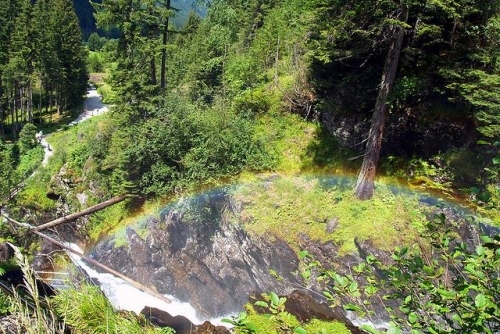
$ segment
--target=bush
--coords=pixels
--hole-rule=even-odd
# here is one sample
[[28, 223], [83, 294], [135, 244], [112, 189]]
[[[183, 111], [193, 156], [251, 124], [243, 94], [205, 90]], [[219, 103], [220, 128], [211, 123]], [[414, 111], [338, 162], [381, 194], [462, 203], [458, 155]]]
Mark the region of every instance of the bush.
[[90, 52], [89, 54], [88, 63], [88, 71], [92, 73], [99, 73], [103, 72], [105, 68], [104, 66], [104, 62], [102, 58], [98, 53], [94, 52]]
[[[385, 309], [392, 322], [390, 332], [397, 334], [404, 332], [419, 333], [498, 333], [500, 329], [500, 307], [497, 302], [500, 295], [500, 284], [498, 268], [500, 267], [500, 235], [482, 237], [482, 243], [474, 249], [470, 249], [463, 243], [457, 242], [456, 227], [445, 221], [444, 215], [440, 215], [438, 219], [427, 224], [422, 232], [422, 239], [418, 244], [396, 248], [392, 254], [392, 263], [382, 264], [374, 255], [367, 255], [365, 261], [351, 267], [352, 274], [343, 275], [331, 270], [319, 269], [319, 276], [307, 276], [321, 278], [326, 287], [324, 293], [334, 306], [343, 306], [344, 310], [358, 312], [361, 316], [369, 318], [375, 313], [371, 302], [388, 301]], [[310, 268], [317, 269], [318, 262], [311, 260], [306, 252], [302, 253]], [[365, 327], [371, 333], [379, 333], [376, 329]]]
[[20, 152], [22, 154], [27, 151], [35, 147], [37, 144], [36, 136], [37, 130], [36, 126], [30, 123], [26, 124], [25, 124], [19, 134], [19, 139], [18, 143]]
[[255, 139], [255, 124], [252, 118], [248, 116], [215, 109], [202, 110], [181, 101], [171, 101], [137, 128], [130, 127], [125, 131], [113, 135], [110, 150], [104, 163], [107, 169], [112, 169], [116, 189], [130, 188], [130, 182], [134, 183], [140, 192], [152, 194], [162, 194], [179, 187], [185, 187], [196, 183], [212, 183], [222, 177], [230, 177], [236, 175], [245, 169], [260, 170], [273, 168], [273, 161], [263, 148], [264, 144]]

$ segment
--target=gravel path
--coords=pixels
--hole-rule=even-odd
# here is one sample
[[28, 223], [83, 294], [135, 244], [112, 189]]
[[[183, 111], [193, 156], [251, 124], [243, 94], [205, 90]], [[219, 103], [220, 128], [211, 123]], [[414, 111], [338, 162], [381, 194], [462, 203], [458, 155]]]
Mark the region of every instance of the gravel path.
[[[101, 97], [98, 93], [96, 88], [91, 84], [87, 94], [84, 104], [84, 109], [82, 113], [73, 121], [68, 126], [72, 126], [84, 121], [92, 117], [97, 116], [109, 111], [108, 107], [102, 103]], [[46, 140], [46, 135], [42, 135], [40, 132], [40, 142], [44, 150], [44, 158], [42, 162], [42, 166], [46, 166], [49, 159], [54, 153], [51, 146]]]

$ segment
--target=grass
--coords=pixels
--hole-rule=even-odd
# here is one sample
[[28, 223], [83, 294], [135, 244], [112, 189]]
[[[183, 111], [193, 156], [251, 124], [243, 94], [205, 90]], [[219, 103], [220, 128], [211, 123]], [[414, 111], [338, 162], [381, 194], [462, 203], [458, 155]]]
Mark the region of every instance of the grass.
[[[251, 304], [247, 304], [245, 308], [248, 312], [244, 322], [251, 324], [256, 334], [267, 334], [296, 333], [292, 328], [302, 327], [307, 333], [316, 334], [329, 334], [333, 333], [338, 334], [349, 334], [352, 332], [342, 323], [337, 321], [312, 319], [305, 323], [300, 323], [298, 319], [293, 315], [285, 311], [276, 316], [277, 315], [264, 314], [258, 313]], [[234, 333], [239, 334], [248, 332], [236, 328]]]
[[173, 331], [166, 328], [155, 327], [149, 324], [143, 317], [124, 312], [117, 313], [111, 304], [97, 287], [89, 285], [83, 285], [78, 287], [61, 290], [59, 294], [54, 298], [55, 307], [60, 317], [64, 319], [66, 324], [70, 325], [76, 334], [82, 333], [116, 333], [133, 334], [137, 333], [154, 334], [164, 334], [173, 333]]
[[330, 136], [326, 136], [321, 127], [315, 123], [307, 122], [297, 115], [286, 113], [280, 114], [278, 113], [262, 115], [258, 118], [255, 131], [260, 140], [266, 144], [266, 149], [270, 151], [277, 161], [277, 165], [276, 170], [282, 174], [291, 175], [315, 170], [345, 172], [352, 169], [352, 163], [347, 160], [348, 151], [339, 148], [338, 144]]
[[[417, 235], [416, 230], [425, 219], [425, 211], [418, 205], [418, 200], [407, 195], [395, 195], [389, 189], [379, 185], [376, 194], [373, 199], [366, 201], [357, 200], [352, 193], [351, 187], [344, 188], [345, 184], [338, 186], [323, 186], [322, 178], [312, 177], [277, 177], [272, 181], [248, 183], [235, 190], [234, 196], [243, 206], [239, 219], [244, 223], [247, 230], [260, 235], [273, 235], [288, 242], [296, 251], [300, 251], [299, 236], [303, 234], [322, 242], [333, 241], [339, 245], [341, 254], [350, 253], [356, 250], [354, 239], [362, 240], [371, 240], [375, 246], [385, 250], [390, 250], [396, 245], [413, 238]], [[333, 219], [338, 219], [338, 226], [331, 235], [326, 232], [326, 224]]]

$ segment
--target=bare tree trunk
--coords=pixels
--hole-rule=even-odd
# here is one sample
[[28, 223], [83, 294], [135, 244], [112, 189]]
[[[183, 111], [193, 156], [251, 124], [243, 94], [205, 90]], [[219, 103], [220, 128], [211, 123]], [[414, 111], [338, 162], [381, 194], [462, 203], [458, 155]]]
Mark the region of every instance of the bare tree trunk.
[[2, 100], [4, 93], [2, 82], [2, 77], [0, 74], [0, 135], [4, 135], [5, 134], [4, 129], [4, 123], [7, 119], [8, 116], [6, 110], [4, 110], [4, 106]]
[[[168, 33], [169, 17], [167, 17], [165, 25], [163, 29], [162, 48], [161, 70], [160, 86], [162, 89], [166, 88], [166, 63], [167, 53]], [[167, 9], [170, 9], [171, 5], [171, 0], [167, 0], [166, 7], [167, 5]]]
[[30, 81], [28, 83], [27, 102], [28, 116], [29, 120], [27, 120], [31, 123], [34, 123], [33, 104], [33, 91], [31, 78]]
[[39, 231], [52, 227], [62, 224], [71, 222], [82, 216], [90, 214], [98, 211], [115, 204], [124, 200], [129, 197], [126, 195], [121, 195], [100, 203], [91, 207], [85, 209], [79, 212], [68, 215], [54, 220], [41, 225], [35, 227], [34, 230]]
[[156, 63], [154, 57], [152, 57], [150, 61], [151, 75], [151, 84], [155, 86], [157, 85], [157, 81], [156, 74], [157, 76]]
[[[363, 161], [358, 177], [355, 191], [356, 197], [363, 200], [372, 198], [374, 191], [374, 184], [376, 173], [376, 168], [378, 163], [383, 136], [386, 117], [388, 109], [387, 100], [388, 96], [392, 89], [394, 83], [401, 51], [404, 34], [404, 28], [401, 26], [395, 26], [394, 31], [393, 40], [388, 51], [377, 98], [374, 112], [372, 118], [367, 144]], [[401, 3], [401, 12], [400, 17], [405, 22], [407, 18], [407, 7]]]

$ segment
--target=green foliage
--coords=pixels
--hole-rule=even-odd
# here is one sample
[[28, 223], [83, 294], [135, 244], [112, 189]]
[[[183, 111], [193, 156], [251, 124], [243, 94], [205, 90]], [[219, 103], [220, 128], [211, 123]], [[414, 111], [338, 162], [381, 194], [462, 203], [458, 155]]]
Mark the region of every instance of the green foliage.
[[154, 334], [161, 334], [174, 333], [174, 331], [164, 328], [156, 328], [146, 323], [144, 319], [130, 313], [116, 313], [111, 304], [97, 287], [88, 285], [84, 285], [77, 288], [61, 290], [59, 294], [54, 297], [55, 307], [59, 315], [65, 320], [66, 324], [72, 326], [74, 332], [79, 334], [96, 333], [116, 333], [133, 334], [137, 333]]
[[16, 177], [15, 168], [15, 164], [13, 152], [14, 145], [4, 145], [0, 139], [0, 170], [2, 170], [2, 176], [0, 179], [0, 198], [4, 198], [8, 196], [12, 187], [14, 186], [17, 181]]
[[36, 140], [37, 129], [35, 125], [29, 123], [24, 126], [23, 127], [19, 134], [19, 138], [18, 142], [20, 153], [23, 154], [37, 145], [37, 138]]
[[64, 325], [59, 322], [54, 312], [51, 308], [50, 300], [46, 297], [40, 296], [35, 275], [31, 269], [27, 258], [23, 255], [18, 247], [11, 245], [15, 251], [15, 261], [17, 265], [23, 272], [24, 280], [23, 289], [15, 290], [13, 295], [10, 299], [10, 307], [9, 311], [14, 318], [17, 326], [16, 331], [31, 334], [45, 333], [48, 334], [57, 334], [64, 333]]
[[163, 194], [174, 189], [191, 185], [195, 182], [212, 183], [218, 178], [235, 176], [244, 169], [259, 170], [272, 167], [272, 163], [260, 140], [255, 137], [255, 127], [251, 117], [226, 111], [211, 109], [201, 110], [180, 100], [173, 99], [151, 114], [150, 118], [135, 128], [130, 127], [124, 131], [117, 131], [112, 134], [108, 153], [104, 163], [104, 171], [112, 170], [112, 186], [118, 189], [148, 193]]
[[[239, 220], [245, 222], [246, 229], [260, 235], [271, 233], [298, 249], [297, 241], [299, 235], [306, 234], [313, 240], [327, 241], [332, 240], [339, 244], [341, 253], [356, 252], [354, 241], [356, 237], [359, 241], [371, 240], [375, 246], [384, 249], [390, 249], [392, 245], [415, 239], [416, 229], [425, 219], [425, 210], [419, 206], [417, 199], [402, 195], [395, 195], [388, 189], [380, 186], [379, 192], [371, 201], [362, 201], [355, 199], [350, 189], [351, 183], [346, 179], [338, 178], [339, 187], [323, 186], [321, 177], [309, 178], [278, 177], [271, 182], [250, 183], [240, 187], [234, 195], [238, 202], [244, 203]], [[333, 234], [326, 233], [326, 223], [333, 219], [339, 220]], [[375, 235], [372, 231], [379, 231]]]
[[[279, 297], [276, 293], [272, 292], [271, 293], [262, 295], [263, 300], [258, 301], [254, 303], [254, 307], [248, 304], [249, 313], [243, 312], [236, 316], [229, 319], [223, 319], [222, 321], [233, 325], [235, 329], [235, 333], [278, 334], [285, 333], [308, 334], [324, 334], [328, 333], [345, 334], [351, 333], [344, 324], [334, 321], [322, 321], [315, 319], [302, 324], [298, 321], [296, 317], [286, 311], [285, 305], [286, 297]], [[263, 313], [255, 311], [255, 306], [263, 310]]]
[[104, 65], [104, 60], [102, 56], [99, 53], [95, 52], [90, 52], [87, 64], [87, 67], [90, 73], [99, 73], [103, 72], [105, 68]]
[[0, 291], [0, 316], [4, 316], [9, 314], [10, 312], [11, 306], [11, 302], [8, 296], [3, 291]]
[[37, 146], [25, 152], [21, 156], [18, 164], [16, 168], [17, 175], [22, 179], [18, 180], [21, 181], [34, 172], [43, 160], [44, 154], [44, 150], [42, 146]]
[[105, 43], [105, 39], [102, 39], [99, 35], [98, 33], [94, 32], [90, 34], [87, 41], [87, 46], [90, 51], [100, 51], [104, 45]]
[[[500, 264], [500, 236], [482, 237], [482, 243], [474, 249], [470, 249], [464, 244], [456, 241], [455, 227], [446, 222], [443, 214], [434, 222], [429, 222], [422, 231], [421, 242], [412, 246], [396, 247], [392, 255], [392, 263], [383, 264], [372, 255], [368, 255], [364, 261], [351, 268], [353, 274], [343, 275], [331, 270], [320, 269], [321, 279], [325, 281], [327, 287], [324, 293], [333, 305], [342, 305], [345, 310], [358, 312], [362, 316], [370, 318], [373, 313], [372, 302], [386, 300], [396, 303], [396, 307], [386, 304], [386, 309], [393, 322], [394, 331], [404, 330], [413, 333], [496, 333], [500, 328], [500, 308], [496, 302], [500, 291], [498, 276], [498, 268]], [[305, 254], [306, 262], [311, 264], [312, 268], [316, 268], [318, 263], [312, 260]]]
[[338, 322], [334, 321], [323, 321], [316, 319], [312, 319], [311, 321], [303, 325], [303, 327], [306, 333], [317, 334], [327, 334], [331, 333], [340, 334], [349, 334], [350, 332], [343, 323]]

